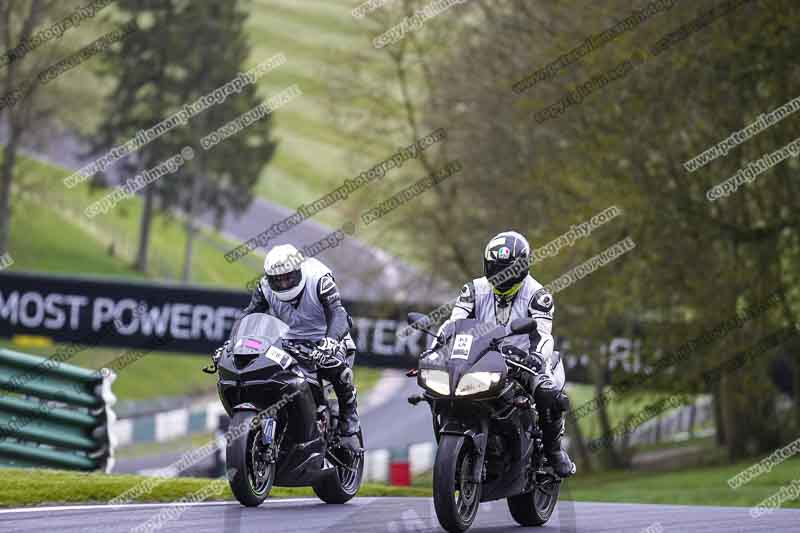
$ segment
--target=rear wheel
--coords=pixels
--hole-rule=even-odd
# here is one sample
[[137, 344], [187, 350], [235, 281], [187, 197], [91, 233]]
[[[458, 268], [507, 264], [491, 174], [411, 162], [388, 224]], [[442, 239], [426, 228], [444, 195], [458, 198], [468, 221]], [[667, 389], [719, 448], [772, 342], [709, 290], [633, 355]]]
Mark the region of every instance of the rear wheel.
[[516, 522], [523, 526], [540, 526], [546, 523], [551, 517], [557, 503], [559, 495], [561, 480], [552, 480], [549, 476], [548, 479], [541, 484], [537, 484], [532, 492], [527, 493], [507, 498], [508, 506], [512, 516]]
[[[355, 454], [342, 447], [336, 447], [329, 450], [326, 455], [327, 460], [334, 465], [336, 474], [328, 477], [312, 486], [316, 495], [323, 501], [330, 504], [343, 504], [353, 498], [357, 493], [360, 487], [363, 475], [364, 461], [364, 452]], [[363, 449], [363, 437], [359, 430], [358, 437], [361, 448]]]
[[433, 476], [434, 502], [437, 517], [442, 527], [449, 532], [463, 532], [471, 526], [479, 508], [482, 484], [470, 481], [474, 468], [477, 454], [471, 441], [462, 436], [448, 435], [441, 435], [436, 456]]
[[249, 411], [235, 412], [230, 424], [230, 428], [250, 428], [229, 443], [226, 452], [226, 462], [229, 484], [234, 495], [241, 504], [247, 506], [258, 506], [266, 499], [273, 485], [275, 474], [275, 463], [267, 461], [265, 455], [266, 450], [261, 441], [262, 425], [256, 422], [256, 413]]

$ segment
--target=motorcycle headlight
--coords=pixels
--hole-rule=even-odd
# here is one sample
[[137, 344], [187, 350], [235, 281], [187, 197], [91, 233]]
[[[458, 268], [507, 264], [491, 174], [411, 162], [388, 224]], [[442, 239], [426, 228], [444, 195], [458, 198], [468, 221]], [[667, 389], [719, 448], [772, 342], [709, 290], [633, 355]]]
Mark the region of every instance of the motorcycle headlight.
[[445, 371], [440, 370], [422, 369], [420, 373], [421, 380], [426, 387], [439, 394], [446, 396], [450, 394], [449, 379], [449, 374]]
[[455, 392], [455, 396], [465, 396], [484, 392], [489, 390], [500, 381], [502, 374], [499, 372], [472, 372], [463, 376], [459, 382]]

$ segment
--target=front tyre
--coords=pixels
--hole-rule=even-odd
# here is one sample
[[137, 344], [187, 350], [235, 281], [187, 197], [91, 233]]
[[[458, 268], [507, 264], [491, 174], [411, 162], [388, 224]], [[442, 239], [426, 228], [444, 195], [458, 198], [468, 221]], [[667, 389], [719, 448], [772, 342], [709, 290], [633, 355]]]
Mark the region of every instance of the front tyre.
[[[312, 488], [317, 496], [324, 502], [330, 504], [344, 504], [355, 496], [360, 488], [363, 476], [364, 462], [364, 453], [354, 454], [341, 447], [337, 447], [327, 451], [326, 457], [330, 463], [334, 465], [336, 474], [328, 477], [314, 484]], [[360, 430], [358, 436], [361, 447], [363, 450], [363, 438]]]
[[230, 428], [249, 428], [246, 432], [242, 432], [237, 438], [229, 442], [226, 452], [226, 462], [229, 483], [232, 491], [237, 500], [243, 505], [251, 507], [260, 505], [267, 497], [273, 485], [275, 474], [275, 463], [266, 461], [264, 454], [265, 450], [261, 442], [262, 425], [256, 422], [256, 413], [249, 411], [240, 411], [235, 413], [230, 424]]
[[474, 470], [477, 453], [470, 440], [463, 436], [446, 434], [441, 436], [436, 456], [433, 475], [434, 503], [437, 517], [442, 527], [450, 533], [466, 531], [473, 523], [479, 507], [482, 485], [469, 480]]
[[507, 498], [508, 507], [512, 516], [517, 523], [523, 526], [540, 526], [546, 523], [552, 515], [558, 500], [560, 489], [560, 481], [551, 481], [545, 484], [537, 484], [532, 492], [527, 493]]

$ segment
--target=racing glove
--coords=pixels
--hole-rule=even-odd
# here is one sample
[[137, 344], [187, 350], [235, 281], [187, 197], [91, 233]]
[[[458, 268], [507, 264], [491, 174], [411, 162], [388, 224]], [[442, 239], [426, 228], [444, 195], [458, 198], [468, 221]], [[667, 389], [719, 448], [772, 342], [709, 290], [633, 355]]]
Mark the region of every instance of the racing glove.
[[540, 353], [535, 351], [531, 351], [528, 355], [527, 361], [526, 362], [529, 367], [539, 373], [547, 372], [548, 368], [546, 364], [547, 359], [544, 355]]
[[329, 337], [325, 337], [319, 341], [315, 349], [311, 353], [309, 358], [317, 364], [320, 365], [326, 362], [330, 358], [334, 357], [339, 347], [339, 342]]

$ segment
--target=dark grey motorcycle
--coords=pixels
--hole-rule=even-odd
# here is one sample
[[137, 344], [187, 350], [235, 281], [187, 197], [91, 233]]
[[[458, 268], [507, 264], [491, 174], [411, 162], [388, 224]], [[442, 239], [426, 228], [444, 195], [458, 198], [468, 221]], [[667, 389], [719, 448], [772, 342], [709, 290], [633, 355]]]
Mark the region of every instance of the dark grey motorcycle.
[[[561, 481], [547, 464], [533, 399], [519, 381], [534, 371], [521, 363], [520, 350], [505, 340], [514, 335], [529, 334], [536, 326], [535, 320], [522, 318], [511, 323], [511, 335], [502, 327], [470, 319], [457, 320], [447, 325], [431, 349], [421, 354], [415, 375], [425, 393], [408, 398], [414, 406], [423, 401], [429, 404], [432, 414], [434, 431], [438, 444], [433, 475], [433, 494], [437, 518], [444, 529], [450, 532], [464, 532], [474, 523], [480, 503], [505, 498], [514, 519], [522, 526], [541, 526], [550, 519], [558, 499]], [[557, 356], [549, 370], [563, 382], [563, 366]], [[409, 313], [409, 323], [413, 325], [425, 320], [424, 314]]]
[[[336, 429], [338, 409], [336, 401], [328, 398], [329, 387], [320, 382], [314, 370], [298, 363], [296, 357], [284, 349], [281, 340], [290, 328], [285, 323], [269, 315], [257, 313], [245, 316], [234, 330], [230, 344], [205, 372], [219, 372], [218, 393], [224, 407], [231, 419], [228, 431], [226, 462], [231, 489], [238, 501], [246, 506], [258, 506], [267, 498], [273, 486], [311, 486], [319, 498], [327, 503], [338, 504], [345, 503], [355, 496], [360, 487], [364, 468], [363, 452], [353, 453], [340, 445]], [[363, 451], [363, 436], [359, 433], [358, 437]]]

